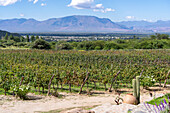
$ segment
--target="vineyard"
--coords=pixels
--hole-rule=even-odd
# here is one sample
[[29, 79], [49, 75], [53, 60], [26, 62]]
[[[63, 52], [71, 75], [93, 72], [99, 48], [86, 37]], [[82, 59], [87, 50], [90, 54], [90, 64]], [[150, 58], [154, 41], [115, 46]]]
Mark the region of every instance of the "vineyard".
[[24, 94], [17, 93], [19, 92], [24, 91], [25, 94], [31, 90], [33, 93], [36, 92], [42, 93], [50, 95], [53, 90], [56, 91], [60, 90], [73, 92], [74, 91], [81, 93], [88, 90], [96, 90], [100, 89], [112, 91], [124, 87], [131, 87], [131, 80], [137, 76], [141, 76], [141, 85], [145, 88], [152, 86], [156, 83], [159, 83], [160, 87], [165, 81], [168, 85], [170, 77], [168, 76], [168, 72], [170, 69], [170, 50], [126, 50], [104, 51], [62, 51], [30, 50], [0, 50], [0, 94], [7, 94], [11, 95], [16, 93], [22, 97]]

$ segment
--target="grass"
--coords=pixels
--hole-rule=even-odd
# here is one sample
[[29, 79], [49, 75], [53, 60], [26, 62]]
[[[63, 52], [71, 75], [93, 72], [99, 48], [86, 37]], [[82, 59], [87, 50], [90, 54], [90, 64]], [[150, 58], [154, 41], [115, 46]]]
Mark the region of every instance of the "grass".
[[164, 98], [168, 104], [168, 95], [170, 98], [170, 93], [167, 94], [161, 97], [159, 97], [148, 102], [146, 103], [150, 104], [155, 105], [155, 103], [158, 105], [162, 104], [159, 102], [163, 101]]

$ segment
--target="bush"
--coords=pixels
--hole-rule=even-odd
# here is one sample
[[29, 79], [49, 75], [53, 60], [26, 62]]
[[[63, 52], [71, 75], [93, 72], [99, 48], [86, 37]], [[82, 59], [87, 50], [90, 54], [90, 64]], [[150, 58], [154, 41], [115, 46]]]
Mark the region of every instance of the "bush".
[[96, 46], [95, 49], [96, 50], [101, 50], [101, 47], [100, 46]]
[[122, 49], [122, 47], [116, 43], [114, 42], [107, 42], [105, 45], [104, 49], [106, 50], [115, 49]]
[[62, 43], [58, 45], [55, 47], [59, 50], [70, 50], [74, 48], [68, 43]]
[[19, 47], [22, 47], [27, 45], [27, 43], [21, 42], [17, 43], [18, 48]]
[[30, 89], [30, 86], [29, 85], [25, 85], [17, 86], [15, 85], [13, 89], [13, 90], [15, 93], [18, 98], [19, 96], [19, 98], [24, 100], [27, 99], [26, 96], [28, 93]]
[[35, 49], [51, 49], [51, 47], [49, 43], [44, 40], [40, 39], [38, 39], [33, 43], [32, 48]]

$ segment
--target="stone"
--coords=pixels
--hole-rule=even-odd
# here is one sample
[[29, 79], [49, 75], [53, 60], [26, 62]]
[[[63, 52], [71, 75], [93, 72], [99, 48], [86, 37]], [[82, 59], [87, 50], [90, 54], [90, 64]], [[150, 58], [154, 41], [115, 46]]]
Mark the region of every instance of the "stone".
[[131, 94], [127, 94], [123, 99], [123, 103], [136, 105], [137, 103], [137, 99]]

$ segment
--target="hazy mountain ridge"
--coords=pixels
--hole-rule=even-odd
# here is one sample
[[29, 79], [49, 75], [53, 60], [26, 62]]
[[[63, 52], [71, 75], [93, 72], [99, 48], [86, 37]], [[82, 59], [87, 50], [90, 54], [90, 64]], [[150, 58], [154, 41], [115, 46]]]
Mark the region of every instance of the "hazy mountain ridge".
[[156, 22], [140, 21], [130, 21], [114, 22], [107, 18], [100, 18], [93, 16], [88, 16], [72, 15], [74, 16], [70, 16], [59, 18], [51, 18], [47, 20], [41, 21], [40, 21], [33, 19], [27, 19], [23, 18], [19, 19], [12, 19], [0, 20], [0, 28], [1, 30], [5, 30], [11, 32], [170, 32], [170, 21], [161, 21], [161, 20]]
[[43, 21], [39, 21], [32, 19], [16, 19], [0, 20], [0, 29], [7, 30], [11, 32], [56, 32], [54, 31], [67, 32], [104, 32], [123, 31], [127, 31], [130, 29], [122, 25], [117, 24], [113, 22], [109, 19], [105, 18], [100, 18], [93, 16], [66, 16], [68, 17], [58, 18], [54, 18]]
[[133, 30], [149, 31], [158, 32], [170, 32], [170, 21], [165, 21], [159, 20], [155, 22], [141, 21], [129, 21], [115, 22], [118, 24], [126, 26], [130, 28], [133, 28]]

